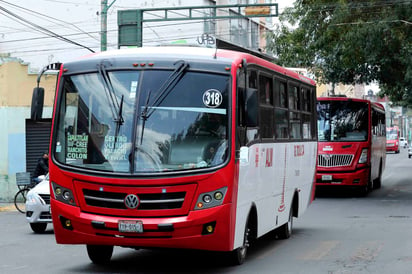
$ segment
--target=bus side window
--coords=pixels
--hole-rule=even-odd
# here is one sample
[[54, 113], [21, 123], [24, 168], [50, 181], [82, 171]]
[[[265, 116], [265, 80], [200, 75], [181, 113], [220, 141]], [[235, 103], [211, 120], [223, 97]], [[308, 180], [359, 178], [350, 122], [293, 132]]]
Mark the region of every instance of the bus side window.
[[251, 88], [257, 89], [258, 85], [257, 84], [257, 72], [254, 70], [249, 70], [248, 73], [248, 87]]
[[275, 139], [289, 139], [289, 128], [288, 107], [287, 86], [286, 82], [279, 79], [275, 79], [274, 90], [275, 118], [274, 116], [275, 124]]
[[298, 110], [302, 109], [301, 108], [300, 103], [300, 96], [299, 89], [296, 85], [290, 84], [288, 87], [289, 106], [289, 109]]
[[301, 125], [301, 114], [299, 110], [301, 110], [301, 100], [300, 96], [299, 87], [294, 84], [289, 84], [288, 86], [289, 110], [289, 124], [290, 138], [293, 139], [301, 139], [302, 137], [301, 130], [302, 132]]
[[[248, 89], [246, 89], [246, 95], [244, 99], [245, 99], [247, 105], [247, 101], [248, 101], [252, 91], [255, 90], [255, 92], [257, 92], [258, 84], [258, 80], [257, 71], [255, 70], [250, 69], [249, 71], [248, 69]], [[247, 137], [246, 143], [248, 143], [256, 140], [259, 139], [259, 128], [257, 127], [248, 127], [246, 133], [246, 139]], [[247, 125], [247, 119], [248, 121], [247, 115], [249, 111], [255, 111], [257, 114], [257, 109], [250, 110], [246, 109], [246, 114], [245, 121]], [[254, 107], [254, 108], [258, 108], [258, 102], [255, 103], [257, 103]]]
[[279, 109], [275, 109], [275, 120], [276, 118], [275, 128], [276, 138], [279, 139], [288, 139], [289, 137], [289, 131], [288, 118], [287, 114], [288, 114], [287, 110]]
[[378, 120], [377, 113], [378, 115], [377, 111], [372, 108], [372, 128], [371, 126], [372, 131], [372, 135], [374, 135], [374, 136], [378, 135]]
[[262, 74], [259, 74], [259, 113], [260, 117], [259, 124], [261, 137], [267, 139], [272, 139], [274, 136], [274, 121], [273, 98], [273, 82], [272, 78]]

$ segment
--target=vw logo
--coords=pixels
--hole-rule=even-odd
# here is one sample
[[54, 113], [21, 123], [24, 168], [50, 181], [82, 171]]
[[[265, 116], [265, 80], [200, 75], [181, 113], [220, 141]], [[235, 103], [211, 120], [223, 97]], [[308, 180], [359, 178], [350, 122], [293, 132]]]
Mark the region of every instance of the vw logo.
[[133, 194], [130, 194], [125, 197], [124, 202], [125, 206], [130, 209], [136, 209], [139, 205], [140, 201], [138, 197], [137, 196]]

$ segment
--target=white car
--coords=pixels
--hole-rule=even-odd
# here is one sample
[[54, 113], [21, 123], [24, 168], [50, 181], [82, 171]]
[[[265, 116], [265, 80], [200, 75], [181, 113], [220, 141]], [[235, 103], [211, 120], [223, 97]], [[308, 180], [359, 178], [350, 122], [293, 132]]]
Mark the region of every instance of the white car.
[[49, 179], [48, 175], [46, 175], [40, 183], [39, 183], [33, 188], [28, 192], [26, 202], [26, 218], [29, 223], [32, 230], [36, 233], [42, 233], [47, 229], [47, 224], [52, 222], [50, 208], [50, 194]]
[[400, 143], [400, 147], [407, 148], [408, 144], [407, 140], [403, 137], [400, 137], [399, 141]]

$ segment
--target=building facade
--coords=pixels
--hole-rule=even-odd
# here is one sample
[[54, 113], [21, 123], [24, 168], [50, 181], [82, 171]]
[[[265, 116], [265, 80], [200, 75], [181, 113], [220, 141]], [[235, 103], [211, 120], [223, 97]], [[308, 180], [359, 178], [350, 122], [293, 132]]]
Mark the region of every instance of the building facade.
[[[4, 55], [0, 57], [0, 129], [0, 165], [0, 202], [10, 202], [17, 190], [15, 178], [16, 172], [26, 172], [26, 120], [30, 118], [30, 114], [31, 96], [33, 89], [36, 85], [37, 73], [29, 71], [29, 65], [19, 59], [13, 58]], [[56, 74], [46, 74], [42, 79], [41, 83], [45, 90], [45, 107], [43, 113], [43, 118], [51, 118], [52, 109], [54, 97], [56, 78]]]

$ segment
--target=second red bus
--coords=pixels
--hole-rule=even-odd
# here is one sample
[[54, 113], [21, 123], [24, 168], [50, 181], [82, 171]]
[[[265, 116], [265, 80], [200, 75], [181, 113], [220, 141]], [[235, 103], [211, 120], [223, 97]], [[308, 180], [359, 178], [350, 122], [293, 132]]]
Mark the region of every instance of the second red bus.
[[318, 152], [317, 175], [316, 186], [345, 186], [357, 188], [359, 194], [365, 195], [372, 189], [376, 189], [381, 187], [381, 177], [384, 170], [386, 158], [386, 139], [385, 112], [384, 107], [380, 104], [366, 100], [341, 97], [318, 98], [317, 106], [318, 118]]
[[392, 127], [387, 127], [386, 130], [386, 151], [388, 152], [392, 152], [399, 153], [400, 151], [400, 139], [399, 141], [400, 136], [400, 132], [398, 127], [396, 126]]

